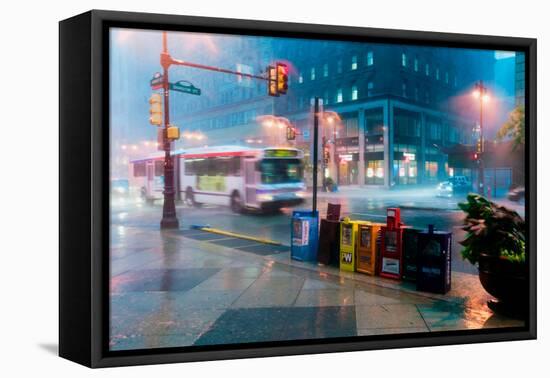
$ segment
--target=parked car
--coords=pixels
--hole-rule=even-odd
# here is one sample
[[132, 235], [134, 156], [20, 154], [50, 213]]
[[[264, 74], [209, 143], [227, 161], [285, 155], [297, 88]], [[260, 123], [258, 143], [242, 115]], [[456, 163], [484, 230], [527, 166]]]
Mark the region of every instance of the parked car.
[[520, 202], [520, 201], [525, 199], [525, 187], [521, 186], [513, 189], [509, 191], [507, 196], [509, 200], [516, 202]]
[[462, 194], [466, 194], [472, 190], [472, 185], [470, 180], [465, 176], [453, 176], [447, 180], [438, 184], [437, 189], [436, 195], [439, 197], [451, 197], [455, 195]]

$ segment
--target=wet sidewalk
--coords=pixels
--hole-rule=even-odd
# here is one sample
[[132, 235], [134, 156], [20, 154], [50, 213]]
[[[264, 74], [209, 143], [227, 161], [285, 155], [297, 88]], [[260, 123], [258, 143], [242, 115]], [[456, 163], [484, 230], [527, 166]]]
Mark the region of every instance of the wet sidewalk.
[[155, 229], [113, 226], [111, 238], [111, 323], [110, 346], [114, 350], [273, 341], [438, 331], [523, 326], [523, 322], [492, 313], [485, 303], [489, 297], [481, 287], [475, 274], [453, 273], [453, 290], [445, 296], [414, 291], [413, 285], [361, 274], [341, 272], [334, 268], [289, 260], [288, 247], [265, 248], [224, 236], [201, 238], [186, 230], [160, 232]]

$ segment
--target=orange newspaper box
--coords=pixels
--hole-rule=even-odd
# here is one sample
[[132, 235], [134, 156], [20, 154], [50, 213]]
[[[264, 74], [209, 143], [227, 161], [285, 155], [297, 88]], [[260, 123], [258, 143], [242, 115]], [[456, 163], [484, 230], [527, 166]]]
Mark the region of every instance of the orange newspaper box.
[[377, 243], [381, 236], [381, 230], [384, 224], [378, 223], [359, 224], [357, 243], [357, 258], [356, 271], [372, 275], [376, 275], [377, 251], [379, 243]]

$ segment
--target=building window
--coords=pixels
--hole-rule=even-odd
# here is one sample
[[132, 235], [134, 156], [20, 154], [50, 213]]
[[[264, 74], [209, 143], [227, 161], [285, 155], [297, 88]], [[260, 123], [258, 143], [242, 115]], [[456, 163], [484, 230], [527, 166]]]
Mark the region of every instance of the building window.
[[430, 75], [430, 68], [429, 64], [426, 63], [425, 66], [425, 75], [428, 76]]
[[367, 96], [369, 97], [373, 96], [374, 83], [372, 82], [368, 82], [367, 87], [368, 91], [367, 92]]
[[425, 164], [425, 176], [428, 180], [432, 181], [437, 179], [438, 169], [438, 162], [436, 161], [426, 161]]
[[358, 98], [358, 89], [356, 85], [353, 85], [351, 91], [351, 99], [353, 100], [357, 100]]
[[324, 105], [328, 105], [329, 103], [329, 91], [327, 90], [324, 91], [323, 103]]
[[453, 80], [454, 86], [455, 87], [457, 87], [458, 83], [457, 76], [455, 75]]
[[328, 77], [329, 73], [329, 67], [327, 63], [326, 62], [323, 66], [323, 77]]
[[436, 68], [435, 73], [436, 80], [439, 80], [440, 78], [440, 73], [439, 68]]
[[403, 52], [401, 56], [401, 59], [402, 67], [407, 67], [407, 57], [405, 53]]
[[303, 76], [300, 72], [298, 79], [298, 81], [300, 84], [303, 83]]
[[445, 72], [445, 83], [448, 84], [449, 82], [449, 73], [447, 72]]
[[372, 66], [374, 63], [374, 56], [373, 51], [368, 51], [367, 56], [367, 64], [368, 66]]
[[402, 97], [407, 98], [407, 85], [404, 81], [402, 84]]
[[353, 56], [352, 57], [351, 66], [351, 70], [356, 70], [357, 68], [357, 56], [355, 55]]
[[336, 96], [336, 103], [340, 103], [343, 102], [343, 91], [340, 87], [337, 91]]
[[342, 73], [342, 68], [343, 66], [342, 61], [341, 59], [337, 61], [337, 73], [340, 74]]
[[418, 58], [415, 58], [414, 61], [414, 71], [417, 72], [418, 72], [419, 68], [419, 65]]
[[313, 82], [315, 80], [316, 76], [315, 68], [313, 67], [312, 66], [310, 73], [310, 78]]
[[366, 164], [365, 180], [365, 184], [380, 185], [384, 184], [384, 160], [369, 160]]
[[415, 101], [418, 101], [419, 99], [419, 88], [417, 87], [415, 87], [414, 93], [414, 97]]

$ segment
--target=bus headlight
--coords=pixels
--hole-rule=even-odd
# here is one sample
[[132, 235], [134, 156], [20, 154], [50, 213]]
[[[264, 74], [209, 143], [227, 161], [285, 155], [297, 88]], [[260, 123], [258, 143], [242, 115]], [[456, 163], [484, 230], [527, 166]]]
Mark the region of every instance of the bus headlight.
[[305, 198], [307, 196], [307, 192], [305, 191], [297, 191], [296, 194], [297, 197], [301, 198]]
[[273, 195], [269, 194], [259, 194], [257, 197], [258, 201], [263, 202], [268, 202], [273, 200]]

